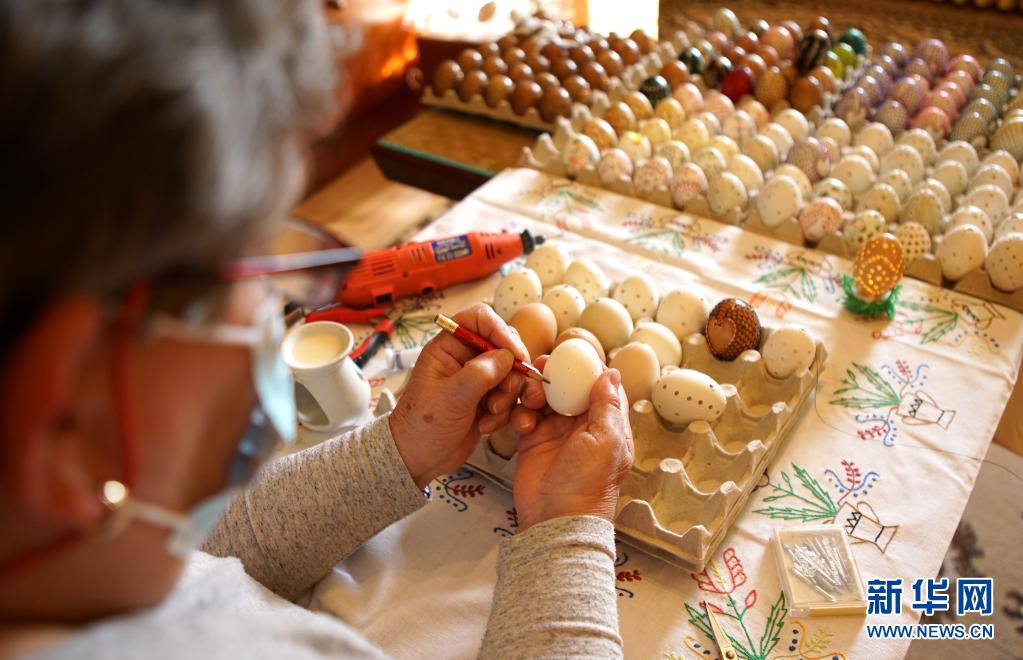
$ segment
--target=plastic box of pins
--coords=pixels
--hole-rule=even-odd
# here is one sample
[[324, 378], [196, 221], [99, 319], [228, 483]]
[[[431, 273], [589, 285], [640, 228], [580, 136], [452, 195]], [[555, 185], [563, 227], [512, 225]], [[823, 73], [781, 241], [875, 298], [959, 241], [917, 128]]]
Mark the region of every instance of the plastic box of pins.
[[779, 528], [774, 531], [774, 550], [781, 583], [790, 607], [790, 615], [797, 617], [831, 616], [865, 614], [867, 606], [863, 583], [852, 553], [848, 538], [840, 525], [825, 525]]

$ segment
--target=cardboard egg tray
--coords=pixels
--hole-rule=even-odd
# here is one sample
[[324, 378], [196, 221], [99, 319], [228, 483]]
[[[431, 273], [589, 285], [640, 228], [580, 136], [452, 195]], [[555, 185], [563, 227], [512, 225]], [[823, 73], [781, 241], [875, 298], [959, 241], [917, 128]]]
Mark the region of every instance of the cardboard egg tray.
[[[668, 427], [648, 400], [632, 402], [630, 416], [635, 448], [634, 466], [621, 485], [615, 521], [618, 538], [656, 557], [693, 572], [701, 571], [714, 553], [745, 504], [755, 486], [786, 439], [815, 385], [828, 353], [819, 341], [814, 361], [806, 372], [779, 380], [767, 372], [759, 352], [748, 350], [730, 363], [712, 356], [703, 334], [691, 334], [683, 344], [682, 367], [704, 372], [721, 384], [726, 396], [726, 409], [715, 422], [696, 421], [683, 428]], [[490, 442], [481, 442], [467, 463], [503, 486], [511, 489], [516, 467], [515, 457], [505, 458], [493, 450]], [[765, 327], [762, 342], [771, 332]]]
[[[593, 90], [589, 106], [573, 102], [572, 116], [588, 116], [591, 107], [602, 116], [611, 103], [617, 101], [628, 91], [638, 89], [645, 79], [659, 72], [665, 62], [672, 60], [690, 43], [684, 31], [678, 31], [670, 39], [660, 42], [657, 49], [642, 56], [638, 62], [625, 68], [619, 76], [611, 77], [608, 91]], [[426, 86], [420, 100], [423, 104], [481, 116], [538, 130], [551, 131], [555, 129], [555, 123], [544, 120], [535, 107], [528, 108], [523, 115], [516, 114], [507, 100], [502, 101], [495, 107], [488, 106], [481, 94], [474, 95], [467, 101], [463, 101], [454, 90], [448, 90], [441, 96], [436, 95], [431, 86]]]

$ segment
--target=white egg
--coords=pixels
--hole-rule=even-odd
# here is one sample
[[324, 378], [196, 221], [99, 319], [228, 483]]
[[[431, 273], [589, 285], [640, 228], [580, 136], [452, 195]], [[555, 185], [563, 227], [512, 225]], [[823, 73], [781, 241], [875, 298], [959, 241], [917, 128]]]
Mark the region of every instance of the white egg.
[[930, 163], [934, 160], [936, 153], [936, 145], [933, 137], [926, 131], [920, 128], [916, 128], [904, 132], [897, 141], [897, 144], [905, 144], [910, 146], [916, 150], [921, 156], [926, 164]]
[[802, 169], [791, 163], [786, 163], [778, 167], [773, 174], [776, 176], [787, 176], [797, 183], [802, 194], [803, 199], [808, 199], [812, 194], [812, 184], [809, 178]]
[[858, 205], [858, 210], [873, 209], [881, 213], [887, 222], [893, 222], [897, 216], [900, 206], [898, 194], [890, 185], [879, 182], [869, 189], [860, 199]]
[[662, 375], [655, 384], [652, 395], [652, 401], [657, 412], [668, 424], [681, 427], [698, 420], [711, 422], [718, 418], [724, 411], [726, 400], [725, 394], [721, 386], [709, 376], [701, 372], [690, 369], [673, 369]]
[[775, 122], [770, 122], [761, 130], [760, 135], [766, 137], [775, 145], [778, 159], [782, 159], [786, 158], [794, 143], [792, 136], [783, 126]]
[[924, 177], [926, 171], [924, 161], [918, 152], [908, 145], [898, 145], [886, 154], [881, 161], [881, 175], [893, 170], [900, 169], [906, 172], [914, 183], [921, 181]]
[[861, 156], [849, 155], [844, 157], [831, 168], [830, 176], [843, 182], [854, 195], [861, 194], [869, 188], [873, 180], [873, 172], [869, 163]]
[[950, 228], [954, 228], [959, 226], [970, 225], [977, 227], [984, 235], [987, 242], [990, 243], [993, 237], [994, 228], [986, 213], [979, 208], [974, 206], [967, 205], [961, 206], [950, 216], [949, 221]]
[[852, 134], [847, 123], [843, 120], [839, 118], [829, 118], [822, 123], [817, 129], [816, 134], [818, 138], [829, 137], [837, 143], [840, 148], [851, 145]]
[[620, 149], [626, 153], [634, 164], [647, 159], [652, 155], [652, 146], [649, 139], [643, 134], [633, 131], [627, 131], [620, 137], [618, 147]]
[[959, 162], [964, 165], [967, 171], [968, 175], [972, 175], [979, 165], [979, 160], [975, 148], [970, 144], [964, 141], [954, 141], [948, 143], [942, 148], [937, 157], [938, 162], [953, 160]]
[[542, 384], [548, 405], [557, 413], [567, 416], [580, 415], [588, 410], [590, 403], [590, 392], [603, 371], [603, 364], [593, 347], [583, 339], [574, 338], [567, 340], [555, 347], [548, 358], [543, 370], [543, 375], [550, 382]]
[[782, 175], [774, 175], [762, 188], [756, 202], [756, 207], [762, 221], [767, 227], [774, 227], [779, 225], [787, 219], [795, 217], [802, 205], [802, 193], [799, 186], [792, 178]]
[[777, 113], [774, 118], [774, 121], [784, 127], [791, 137], [795, 140], [801, 139], [809, 134], [809, 122], [804, 114], [792, 108], [786, 108]]
[[583, 296], [584, 300], [588, 303], [607, 295], [610, 287], [610, 281], [600, 268], [591, 260], [587, 258], [580, 258], [571, 262], [563, 277], [562, 283], [572, 286]]
[[930, 235], [924, 226], [916, 222], [908, 222], [898, 226], [893, 234], [902, 246], [905, 256], [906, 263], [908, 264], [922, 255], [930, 253], [932, 244]]
[[1023, 233], [1023, 214], [1017, 214], [1013, 216], [1005, 219], [994, 229], [994, 240], [998, 240], [1008, 233]]
[[943, 274], [946, 278], [954, 281], [960, 279], [966, 274], [984, 264], [987, 253], [987, 242], [983, 234], [977, 227], [970, 225], [961, 225], [947, 233], [937, 247], [936, 254], [940, 262]]
[[877, 156], [882, 156], [892, 149], [894, 142], [890, 129], [883, 124], [876, 122], [868, 124], [857, 133], [854, 144], [857, 146], [865, 146], [871, 149]]
[[937, 164], [931, 173], [931, 177], [941, 182], [951, 196], [958, 196], [966, 189], [969, 179], [965, 166], [960, 162], [952, 160], [948, 160]]
[[832, 199], [839, 203], [843, 210], [851, 210], [853, 205], [853, 195], [847, 186], [841, 181], [833, 177], [828, 177], [817, 182], [814, 187], [813, 194], [813, 198], [827, 197]]
[[737, 176], [744, 186], [747, 192], [753, 192], [760, 189], [764, 182], [763, 172], [749, 155], [741, 154], [735, 154], [729, 159], [728, 166], [728, 171]]
[[766, 136], [762, 135], [757, 135], [751, 142], [744, 147], [743, 151], [747, 155], [756, 163], [763, 173], [765, 173], [773, 169], [779, 160], [779, 155], [778, 150], [774, 142]]
[[659, 296], [656, 285], [652, 279], [644, 273], [636, 273], [621, 281], [615, 288], [612, 298], [625, 306], [630, 316], [634, 321], [643, 318], [653, 318], [656, 312]]
[[708, 191], [708, 200], [712, 211], [720, 216], [725, 215], [737, 209], [741, 211], [746, 209], [748, 202], [748, 194], [745, 186], [738, 176], [730, 172], [719, 172], [710, 179]]
[[812, 365], [816, 352], [815, 342], [805, 327], [798, 324], [787, 324], [771, 332], [763, 346], [762, 355], [766, 369], [773, 376], [777, 378], [785, 378], [805, 372]]
[[649, 400], [651, 396], [653, 387], [660, 373], [660, 367], [657, 355], [649, 345], [638, 342], [630, 342], [615, 352], [608, 367], [619, 370], [621, 377], [621, 381], [630, 405], [640, 400]]
[[706, 300], [700, 294], [690, 290], [677, 289], [668, 293], [661, 299], [657, 312], [656, 321], [671, 330], [680, 341], [685, 341], [689, 335], [703, 332], [708, 314], [708, 308]]
[[1013, 156], [1008, 152], [1004, 150], [996, 150], [988, 154], [983, 160], [983, 164], [994, 164], [1003, 168], [1010, 177], [1011, 181], [1015, 185], [1019, 180], [1020, 169], [1019, 164]]
[[917, 222], [925, 227], [933, 236], [941, 233], [944, 229], [944, 216], [940, 200], [934, 192], [925, 188], [916, 190], [902, 208], [899, 215], [899, 223], [912, 222]]
[[1007, 233], [993, 244], [985, 261], [985, 267], [994, 286], [1003, 291], [1015, 291], [1023, 287], [1023, 233]]
[[1010, 176], [1001, 166], [994, 164], [987, 164], [979, 167], [969, 181], [969, 189], [972, 190], [982, 185], [989, 184], [994, 185], [1000, 188], [1010, 197], [1013, 193], [1014, 187]]
[[925, 188], [929, 189], [937, 195], [941, 204], [943, 212], [946, 213], [951, 209], [951, 196], [947, 188], [938, 180], [934, 178], [927, 178], [917, 186], [918, 189]]
[[990, 184], [985, 184], [971, 190], [960, 203], [960, 205], [972, 205], [981, 208], [988, 216], [994, 224], [999, 223], [1008, 213], [1009, 205], [1007, 196], [1002, 189]]
[[880, 183], [885, 183], [893, 188], [899, 196], [900, 203], [905, 202], [911, 194], [913, 190], [912, 182], [907, 174], [903, 170], [896, 169], [888, 172], [877, 180]]
[[567, 250], [559, 244], [553, 243], [547, 243], [536, 248], [526, 259], [526, 267], [532, 269], [539, 276], [542, 286], [546, 288], [559, 284], [562, 280], [569, 265], [571, 258]]
[[578, 319], [578, 326], [591, 332], [600, 342], [606, 353], [612, 349], [624, 344], [633, 331], [634, 325], [627, 309], [619, 302], [611, 298], [602, 297], [588, 304]]
[[660, 323], [649, 321], [639, 323], [630, 337], [628, 342], [639, 342], [651, 346], [658, 358], [660, 367], [671, 366], [678, 366], [682, 358], [682, 347], [680, 341], [670, 329]]
[[581, 293], [573, 287], [569, 285], [560, 284], [553, 287], [544, 294], [542, 302], [554, 312], [557, 324], [557, 330], [559, 334], [565, 330], [574, 326], [585, 307], [586, 303]]
[[843, 150], [843, 156], [854, 155], [863, 158], [868, 164], [873, 174], [878, 174], [880, 166], [880, 156], [870, 148], [864, 145], [858, 145]]
[[640, 132], [648, 138], [652, 146], [656, 147], [670, 140], [672, 136], [672, 130], [667, 121], [661, 118], [652, 118], [640, 122]]
[[741, 153], [738, 144], [728, 136], [719, 134], [712, 137], [709, 146], [716, 148], [725, 158], [726, 162], [734, 155]]
[[528, 268], [524, 268], [512, 272], [502, 279], [495, 292], [494, 305], [495, 310], [502, 319], [508, 322], [518, 309], [529, 303], [541, 301], [542, 284], [536, 272]]

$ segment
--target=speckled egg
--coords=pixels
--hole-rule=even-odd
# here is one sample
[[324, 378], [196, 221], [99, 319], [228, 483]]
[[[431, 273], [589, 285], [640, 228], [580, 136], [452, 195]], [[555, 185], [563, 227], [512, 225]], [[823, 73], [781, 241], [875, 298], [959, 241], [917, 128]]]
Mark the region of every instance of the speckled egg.
[[708, 186], [707, 178], [703, 170], [697, 165], [693, 163], [686, 163], [676, 171], [670, 187], [671, 197], [676, 207], [682, 209], [695, 198], [706, 193]]
[[774, 121], [785, 128], [794, 141], [799, 140], [807, 136], [810, 130], [810, 125], [805, 115], [794, 109], [788, 108], [780, 111], [774, 116]]
[[594, 334], [600, 342], [606, 352], [624, 344], [634, 329], [633, 321], [628, 311], [621, 303], [614, 299], [605, 297], [601, 297], [587, 305], [578, 319], [578, 325]]
[[685, 121], [681, 127], [674, 134], [674, 138], [686, 144], [692, 154], [708, 144], [712, 136], [703, 122], [695, 118], [692, 118]]
[[612, 148], [617, 145], [618, 138], [613, 128], [608, 122], [601, 118], [591, 117], [583, 126], [583, 134], [590, 138], [596, 144], [599, 149], [603, 150]]
[[802, 205], [803, 196], [799, 186], [791, 177], [780, 175], [775, 175], [764, 184], [756, 201], [756, 208], [763, 223], [769, 227], [777, 226], [787, 219], [795, 217]]
[[880, 171], [882, 175], [894, 169], [900, 169], [906, 172], [914, 184], [923, 180], [926, 171], [923, 159], [917, 151], [908, 145], [897, 145], [883, 157]]
[[959, 280], [967, 273], [979, 267], [984, 264], [987, 251], [987, 242], [983, 234], [977, 227], [970, 225], [962, 225], [949, 231], [937, 246], [935, 252], [940, 263], [944, 277], [953, 281]]
[[692, 290], [676, 289], [666, 294], [661, 300], [657, 310], [656, 321], [671, 330], [680, 341], [684, 341], [691, 334], [703, 332], [707, 317], [707, 304], [703, 296]]
[[585, 340], [576, 338], [567, 340], [557, 346], [551, 353], [543, 369], [543, 374], [547, 381], [543, 385], [546, 401], [555, 412], [567, 416], [580, 415], [588, 410], [590, 402], [590, 392], [603, 370], [603, 364], [596, 352]]
[[862, 194], [871, 186], [874, 176], [870, 165], [863, 157], [855, 155], [848, 155], [839, 160], [831, 169], [830, 176], [843, 182], [854, 195]]
[[632, 159], [621, 149], [614, 148], [604, 151], [597, 165], [597, 171], [599, 179], [605, 186], [624, 178], [631, 178], [634, 168]]
[[944, 228], [944, 216], [941, 203], [937, 195], [929, 189], [917, 189], [910, 197], [900, 211], [899, 218], [900, 223], [911, 222], [917, 222], [925, 227], [933, 237], [942, 232]]
[[648, 138], [643, 134], [633, 131], [628, 131], [621, 135], [618, 148], [625, 152], [630, 158], [634, 164], [647, 159], [652, 155], [652, 146]]
[[730, 172], [722, 171], [712, 176], [709, 181], [708, 198], [712, 211], [721, 217], [737, 209], [741, 211], [746, 209], [748, 202], [748, 193], [746, 187], [738, 176]]
[[599, 159], [600, 155], [599, 149], [592, 139], [584, 134], [576, 134], [568, 139], [562, 151], [562, 160], [565, 166], [567, 175], [571, 178], [576, 177], [586, 166], [595, 166]]
[[682, 358], [682, 347], [680, 341], [670, 329], [660, 323], [649, 321], [644, 321], [639, 323], [630, 337], [628, 342], [639, 342], [649, 346], [654, 350], [661, 368], [669, 366], [678, 366]]
[[620, 372], [622, 385], [630, 404], [651, 398], [653, 387], [660, 374], [660, 367], [657, 355], [651, 347], [639, 342], [630, 342], [618, 350], [612, 358], [609, 367], [616, 369]]
[[988, 184], [996, 186], [1000, 188], [1009, 196], [1013, 195], [1014, 187], [1010, 175], [1000, 166], [992, 164], [986, 164], [980, 166], [971, 178], [969, 182], [969, 189], [972, 190], [982, 185]]
[[560, 333], [575, 325], [586, 304], [582, 294], [572, 286], [560, 284], [550, 288], [544, 295], [542, 301], [554, 314], [557, 326], [557, 332]]
[[902, 246], [904, 251], [907, 263], [910, 263], [917, 258], [931, 252], [931, 240], [930, 235], [925, 227], [916, 222], [908, 222], [898, 226], [893, 234]]
[[936, 179], [932, 178], [927, 178], [916, 187], [919, 189], [929, 189], [937, 195], [941, 204], [943, 213], [948, 213], [951, 209], [951, 196], [948, 191], [942, 183]]
[[744, 153], [751, 158], [764, 173], [774, 169], [779, 159], [779, 155], [778, 150], [774, 142], [766, 136], [762, 135], [757, 135], [751, 142], [744, 147]]
[[751, 193], [758, 190], [763, 185], [764, 177], [762, 172], [753, 159], [744, 154], [736, 154], [730, 157], [727, 167], [727, 171], [735, 175], [742, 183], [746, 191]]
[[691, 369], [674, 369], [661, 376], [655, 384], [652, 393], [652, 402], [656, 411], [667, 424], [681, 428], [695, 421], [714, 422], [723, 412], [727, 401], [722, 387], [708, 375]]
[[866, 146], [880, 157], [887, 153], [894, 146], [894, 140], [891, 132], [888, 127], [880, 123], [874, 122], [863, 127], [856, 135], [854, 144]]
[[710, 311], [704, 331], [710, 352], [721, 360], [732, 361], [746, 350], [756, 349], [760, 346], [761, 326], [757, 314], [749, 304], [736, 298], [725, 298]]
[[991, 248], [985, 261], [985, 267], [994, 286], [1003, 291], [1015, 291], [1023, 287], [1023, 234], [1017, 233], [1008, 233], [994, 243]]
[[883, 216], [877, 210], [869, 209], [858, 213], [848, 222], [843, 231], [843, 235], [847, 248], [851, 254], [855, 255], [865, 242], [872, 237], [884, 233], [886, 222]]
[[796, 166], [803, 172], [811, 183], [815, 182], [827, 176], [830, 171], [830, 158], [825, 147], [816, 137], [808, 136], [796, 141], [788, 155], [787, 162]]
[[770, 375], [776, 378], [787, 378], [794, 375], [801, 375], [812, 365], [816, 354], [816, 346], [812, 337], [804, 326], [797, 324], [786, 324], [776, 330], [772, 331], [764, 343], [762, 354], [764, 365]]
[[652, 146], [656, 147], [672, 139], [672, 130], [668, 123], [664, 120], [659, 118], [650, 118], [652, 119], [643, 120], [640, 125], [640, 132], [648, 138]]
[[790, 149], [794, 146], [794, 141], [787, 129], [775, 122], [769, 122], [761, 131], [760, 135], [769, 138], [774, 144], [777, 150], [779, 160], [780, 159], [786, 158]]
[[574, 287], [583, 297], [586, 302], [590, 303], [601, 297], [606, 296], [610, 288], [610, 281], [600, 268], [591, 260], [587, 258], [580, 258], [571, 262], [561, 283]]
[[932, 136], [927, 132], [919, 128], [915, 128], [903, 133], [898, 140], [897, 144], [904, 144], [910, 146], [919, 153], [925, 164], [930, 164], [934, 159], [936, 155], [936, 145]]
[[653, 318], [656, 312], [659, 296], [656, 285], [652, 279], [644, 273], [636, 273], [621, 281], [614, 289], [613, 298], [624, 306], [628, 311], [633, 321], [643, 318]]
[[959, 162], [966, 168], [968, 175], [972, 175], [976, 170], [979, 165], [979, 159], [975, 148], [969, 143], [962, 141], [952, 141], [945, 145], [940, 151], [937, 156], [938, 162], [952, 160]]
[[560, 284], [569, 265], [571, 258], [567, 250], [558, 243], [546, 243], [533, 250], [526, 259], [526, 267], [532, 270], [538, 275], [543, 287], [547, 288]]
[[939, 181], [943, 184], [950, 195], [957, 196], [966, 190], [968, 183], [968, 176], [966, 168], [962, 163], [952, 160], [938, 162], [931, 172], [931, 177]]
[[1009, 205], [1008, 198], [1002, 189], [990, 184], [985, 184], [977, 187], [968, 192], [962, 201], [960, 205], [972, 205], [981, 208], [995, 225], [1008, 214]]
[[902, 169], [892, 169], [878, 179], [878, 183], [884, 183], [892, 187], [896, 192], [899, 197], [900, 203], [906, 201], [913, 191], [913, 186], [909, 176]]
[[833, 199], [840, 205], [843, 210], [851, 210], [853, 203], [853, 197], [851, 192], [845, 184], [839, 180], [832, 177], [830, 177], [817, 182], [814, 186], [812, 195], [814, 199], [825, 197]]
[[816, 243], [824, 236], [841, 228], [843, 224], [842, 209], [838, 202], [828, 197], [822, 197], [811, 201], [804, 206], [799, 215], [799, 220], [805, 238], [812, 243]]
[[968, 225], [977, 227], [985, 237], [987, 243], [991, 243], [994, 233], [994, 228], [991, 221], [985, 212], [978, 207], [969, 205], [964, 205], [957, 208], [953, 214], [949, 217], [949, 228]]
[[851, 130], [846, 122], [841, 119], [832, 117], [826, 120], [817, 128], [816, 132], [817, 138], [829, 137], [834, 140], [839, 147], [850, 146], [852, 138]]
[[509, 321], [518, 310], [525, 305], [534, 302], [540, 302], [542, 293], [542, 286], [539, 276], [532, 269], [524, 268], [512, 272], [502, 279], [495, 292], [494, 309], [503, 320]]
[[983, 165], [996, 165], [1002, 168], [1008, 174], [1013, 185], [1018, 184], [1020, 171], [1019, 164], [1011, 154], [1004, 150], [995, 150], [988, 154], [983, 161]]
[[636, 170], [633, 177], [633, 182], [638, 193], [645, 196], [660, 187], [667, 187], [673, 175], [673, 170], [667, 159], [659, 156], [655, 156], [642, 162]]
[[878, 183], [871, 187], [859, 200], [857, 210], [872, 209], [878, 211], [885, 218], [886, 222], [893, 222], [896, 218], [898, 214], [900, 206], [900, 201], [897, 193], [890, 185], [883, 183]]

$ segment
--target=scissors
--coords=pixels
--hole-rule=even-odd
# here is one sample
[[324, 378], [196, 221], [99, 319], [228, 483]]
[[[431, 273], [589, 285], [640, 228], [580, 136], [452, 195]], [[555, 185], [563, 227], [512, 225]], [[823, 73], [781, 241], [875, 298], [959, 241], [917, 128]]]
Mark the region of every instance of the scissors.
[[716, 643], [718, 647], [722, 660], [736, 660], [738, 656], [728, 637], [725, 633], [708, 602], [704, 601], [704, 606], [714, 637]]

